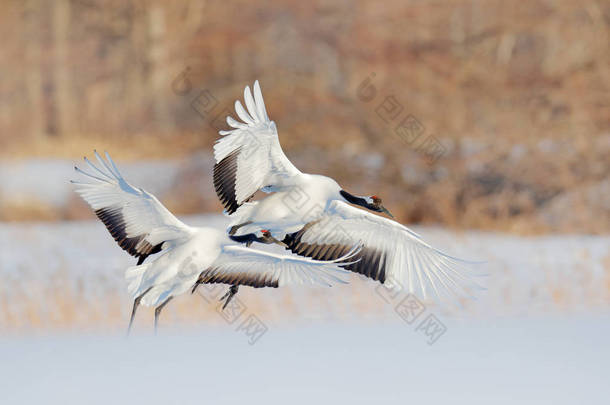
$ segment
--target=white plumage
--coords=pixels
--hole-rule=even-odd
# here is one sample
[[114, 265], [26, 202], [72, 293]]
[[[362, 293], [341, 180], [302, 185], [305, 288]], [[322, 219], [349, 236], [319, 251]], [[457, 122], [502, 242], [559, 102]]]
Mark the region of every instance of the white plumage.
[[[236, 286], [241, 285], [256, 287], [277, 287], [286, 285], [315, 284], [329, 286], [336, 282], [345, 282], [341, 277], [346, 273], [336, 262], [349, 260], [356, 253], [358, 248], [353, 249], [340, 259], [321, 261], [296, 256], [280, 255], [239, 246], [229, 239], [225, 233], [213, 228], [188, 226], [174, 216], [151, 194], [140, 188], [133, 187], [122, 177], [110, 156], [106, 153], [107, 162], [95, 152], [96, 157], [100, 163], [98, 167], [85, 158], [92, 171], [88, 172], [75, 168], [87, 181], [72, 181], [77, 186], [76, 191], [92, 208], [122, 248], [139, 259], [138, 265], [128, 268], [125, 274], [130, 295], [135, 299], [132, 319], [138, 304], [160, 308], [173, 297], [181, 294], [192, 288], [197, 281], [205, 283], [223, 283]], [[143, 263], [147, 255], [159, 253], [151, 262]]]
[[[473, 264], [450, 256], [430, 246], [417, 234], [401, 224], [349, 205], [354, 204], [375, 212], [389, 213], [381, 204], [381, 199], [376, 196], [355, 196], [342, 189], [334, 179], [325, 176], [302, 173], [288, 160], [281, 148], [275, 123], [269, 120], [258, 81], [255, 81], [253, 97], [247, 85], [244, 94], [247, 112], [239, 101], [235, 101], [235, 109], [241, 122], [227, 116], [228, 123], [234, 130], [220, 131], [222, 136], [214, 146], [216, 164], [214, 170], [214, 184], [218, 195], [232, 219], [230, 230], [231, 235], [244, 235], [262, 228], [270, 230], [273, 236], [283, 241], [295, 253], [320, 260], [333, 260], [347, 252], [355, 241], [362, 241], [364, 247], [357, 257], [361, 260], [344, 268], [364, 275], [385, 284], [402, 287], [412, 292], [419, 292], [425, 297], [431, 292], [436, 296], [472, 295], [472, 288], [480, 288], [473, 278]], [[259, 190], [271, 194], [258, 201], [247, 202]]]

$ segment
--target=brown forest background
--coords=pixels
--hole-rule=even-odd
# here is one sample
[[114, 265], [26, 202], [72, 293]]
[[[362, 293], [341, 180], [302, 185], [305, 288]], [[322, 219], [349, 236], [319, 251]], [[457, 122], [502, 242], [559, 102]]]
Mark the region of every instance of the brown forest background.
[[[109, 150], [118, 162], [197, 155], [208, 160], [219, 123], [215, 118], [242, 96], [243, 86], [260, 79], [270, 117], [277, 123], [283, 148], [302, 170], [332, 175], [345, 187], [358, 194], [378, 194], [402, 222], [510, 231], [520, 233], [557, 232], [608, 233], [610, 226], [610, 1], [433, 1], [299, 2], [199, 1], [167, 2], [155, 1], [33, 0], [0, 2], [0, 66], [0, 160], [10, 162], [38, 158], [76, 159], [96, 148]], [[91, 215], [78, 203], [52, 215], [21, 202], [17, 206], [0, 199], [0, 220], [72, 219]], [[216, 196], [191, 188], [187, 177], [169, 207], [179, 213], [220, 211]], [[408, 115], [421, 124], [417, 140], [401, 138], [394, 129]], [[432, 139], [443, 153], [433, 162], [423, 151]], [[394, 100], [396, 118], [379, 113]], [[367, 79], [377, 92], [357, 90]], [[212, 181], [210, 172], [190, 174]], [[212, 95], [215, 107], [204, 103]]]

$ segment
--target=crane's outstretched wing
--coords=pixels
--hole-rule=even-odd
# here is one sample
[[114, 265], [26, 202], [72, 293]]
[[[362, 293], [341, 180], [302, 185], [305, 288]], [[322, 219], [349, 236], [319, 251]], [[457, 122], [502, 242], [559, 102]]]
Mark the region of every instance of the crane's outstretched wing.
[[333, 260], [344, 254], [354, 244], [354, 240], [360, 240], [363, 245], [362, 251], [354, 257], [361, 259], [357, 263], [346, 265], [345, 269], [359, 273], [388, 286], [403, 288], [411, 292], [421, 293], [425, 299], [430, 291], [439, 298], [461, 296], [472, 296], [472, 289], [482, 289], [473, 278], [475, 272], [472, 266], [477, 263], [454, 258], [434, 248], [422, 240], [420, 236], [399, 223], [353, 207], [340, 201], [334, 201], [327, 211], [318, 219], [309, 223], [299, 231], [286, 236], [283, 242], [295, 253], [318, 260]]
[[244, 99], [247, 108], [247, 112], [238, 99], [235, 103], [235, 109], [238, 116], [243, 122], [237, 121], [228, 115], [227, 122], [234, 130], [220, 131], [221, 137], [214, 146], [214, 154], [216, 163], [214, 167], [214, 185], [218, 196], [228, 213], [231, 214], [261, 188], [265, 188], [268, 192], [280, 186], [289, 178], [301, 172], [288, 160], [281, 148], [275, 123], [268, 118], [259, 83], [257, 80], [254, 84], [254, 98], [248, 85], [244, 91]]
[[207, 269], [201, 273], [198, 283], [222, 283], [232, 285], [245, 285], [257, 288], [264, 287], [276, 287], [289, 285], [312, 284], [330, 286], [334, 283], [347, 283], [343, 278], [349, 273], [340, 267], [356, 262], [353, 259], [362, 247], [358, 245], [353, 246], [345, 254], [335, 259], [326, 261], [318, 261], [307, 258], [290, 255], [275, 254], [241, 246], [225, 246], [217, 260]]
[[105, 226], [119, 245], [131, 255], [139, 258], [139, 264], [149, 255], [160, 251], [164, 242], [181, 238], [190, 233], [190, 228], [175, 217], [159, 202], [155, 196], [140, 188], [136, 188], [125, 181], [107, 152], [106, 154], [107, 162], [94, 150], [95, 156], [99, 162], [99, 166], [95, 165], [85, 157], [85, 161], [92, 171], [87, 172], [75, 166], [75, 170], [86, 177], [87, 182], [77, 181], [72, 181], [77, 187], [75, 191], [85, 200]]

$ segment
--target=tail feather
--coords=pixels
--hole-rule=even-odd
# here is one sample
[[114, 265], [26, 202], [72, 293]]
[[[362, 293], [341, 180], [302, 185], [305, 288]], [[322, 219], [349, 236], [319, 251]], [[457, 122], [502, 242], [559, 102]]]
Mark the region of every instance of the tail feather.
[[164, 283], [156, 284], [149, 271], [154, 263], [155, 262], [129, 267], [125, 273], [125, 278], [128, 284], [128, 292], [134, 299], [143, 294], [140, 304], [147, 307], [156, 306], [163, 302], [169, 295], [171, 293], [175, 286]]
[[150, 290], [142, 299], [141, 304], [147, 307], [155, 307], [159, 305], [168, 298], [171, 291], [165, 286], [153, 286]]
[[125, 278], [127, 282], [128, 286], [128, 293], [134, 298], [135, 298], [142, 294], [146, 289], [142, 284], [143, 278], [145, 273], [151, 265], [151, 263], [148, 263], [130, 267], [125, 271]]
[[128, 292], [134, 299], [143, 294], [140, 304], [144, 306], [158, 306], [171, 296], [177, 296], [183, 294], [191, 288], [199, 276], [199, 272], [194, 264], [188, 265], [186, 261], [182, 263], [182, 269], [180, 264], [168, 264], [165, 262], [158, 262], [161, 257], [152, 262], [130, 267], [125, 272], [125, 276], [128, 286]]

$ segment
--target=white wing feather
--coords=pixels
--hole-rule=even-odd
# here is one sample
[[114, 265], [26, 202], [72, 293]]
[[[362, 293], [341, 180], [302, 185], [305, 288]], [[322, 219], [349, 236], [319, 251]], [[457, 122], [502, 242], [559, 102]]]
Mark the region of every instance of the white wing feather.
[[251, 285], [255, 287], [312, 284], [317, 285], [330, 286], [334, 283], [347, 283], [345, 277], [350, 273], [340, 267], [356, 262], [350, 260], [360, 251], [360, 246], [356, 245], [345, 255], [334, 260], [322, 261], [317, 261], [307, 258], [290, 255], [277, 254], [239, 246], [230, 245], [224, 247], [220, 255], [212, 265], [210, 270], [222, 275], [219, 279], [230, 280], [236, 280], [237, 284]]
[[[105, 222], [110, 232], [117, 238], [119, 234], [128, 239], [137, 238], [140, 247], [143, 240], [154, 246], [162, 242], [179, 238], [189, 234], [190, 228], [180, 221], [163, 206], [155, 196], [140, 188], [136, 188], [129, 184], [121, 175], [110, 156], [106, 153], [107, 163], [96, 151], [94, 153], [99, 162], [99, 168], [86, 158], [83, 158], [92, 170], [92, 174], [75, 166], [76, 171], [86, 177], [86, 181], [72, 181], [76, 186], [76, 191], [90, 206], [101, 219], [103, 214], [107, 220], [112, 222], [112, 228]], [[131, 251], [122, 245], [122, 241], [117, 239], [123, 248], [133, 255], [137, 255], [138, 246], [133, 246]]]
[[237, 150], [236, 173], [231, 179], [234, 196], [237, 205], [241, 205], [258, 190], [268, 186], [267, 191], [271, 190], [274, 186], [281, 186], [289, 178], [301, 173], [288, 159], [281, 148], [275, 123], [269, 119], [259, 84], [257, 80], [254, 84], [254, 97], [247, 85], [244, 91], [244, 98], [247, 110], [243, 106], [239, 100], [235, 102], [235, 109], [238, 116], [243, 122], [239, 122], [229, 116], [226, 121], [234, 130], [220, 131], [221, 137], [214, 146], [214, 156], [217, 164]]
[[[377, 275], [382, 274], [388, 287], [403, 288], [409, 292], [420, 293], [425, 298], [430, 294], [439, 298], [461, 296], [472, 296], [474, 289], [482, 289], [473, 278], [476, 274], [473, 267], [477, 262], [470, 262], [452, 257], [427, 244], [420, 236], [406, 227], [396, 222], [353, 207], [340, 201], [334, 201], [319, 221], [312, 223], [301, 231], [299, 243], [303, 246], [310, 247], [315, 254], [311, 255], [304, 251], [298, 252], [299, 247], [294, 247], [298, 253], [317, 258], [315, 246], [340, 245], [352, 245], [354, 240], [361, 240], [363, 247], [360, 266], [380, 266], [372, 272]], [[379, 253], [381, 258], [376, 261], [364, 255], [374, 256]], [[317, 249], [323, 256], [325, 251]], [[365, 270], [371, 273], [371, 268]]]

